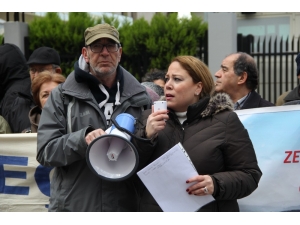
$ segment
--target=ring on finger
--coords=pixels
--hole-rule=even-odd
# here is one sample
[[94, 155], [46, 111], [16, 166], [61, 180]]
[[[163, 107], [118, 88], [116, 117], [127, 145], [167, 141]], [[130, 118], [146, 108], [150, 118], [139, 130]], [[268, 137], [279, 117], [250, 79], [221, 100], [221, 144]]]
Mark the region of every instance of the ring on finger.
[[204, 189], [204, 193], [207, 194], [208, 194], [208, 190], [206, 186], [202, 189]]

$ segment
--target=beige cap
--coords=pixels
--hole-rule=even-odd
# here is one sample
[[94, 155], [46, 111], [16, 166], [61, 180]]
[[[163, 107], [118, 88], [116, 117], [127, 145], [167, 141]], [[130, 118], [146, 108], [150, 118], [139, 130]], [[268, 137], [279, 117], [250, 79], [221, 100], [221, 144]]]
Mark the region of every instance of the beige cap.
[[85, 40], [86, 45], [90, 45], [90, 44], [98, 39], [103, 38], [109, 38], [120, 44], [119, 37], [119, 33], [116, 28], [110, 25], [105, 23], [106, 24], [98, 24], [93, 27], [90, 27], [86, 29], [84, 34]]

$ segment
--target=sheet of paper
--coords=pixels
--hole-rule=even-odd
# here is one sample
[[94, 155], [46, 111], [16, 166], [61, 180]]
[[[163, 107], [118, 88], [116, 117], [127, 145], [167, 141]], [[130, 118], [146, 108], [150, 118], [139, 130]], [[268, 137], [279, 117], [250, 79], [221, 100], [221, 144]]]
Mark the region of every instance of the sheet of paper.
[[198, 175], [193, 165], [183, 147], [180, 143], [179, 143], [172, 148], [160, 157], [138, 172], [137, 174], [155, 199], [164, 212], [189, 212], [196, 211], [204, 205], [214, 200], [214, 199], [211, 195], [201, 196], [190, 195], [185, 191], [192, 184], [186, 184], [186, 180], [194, 176]]

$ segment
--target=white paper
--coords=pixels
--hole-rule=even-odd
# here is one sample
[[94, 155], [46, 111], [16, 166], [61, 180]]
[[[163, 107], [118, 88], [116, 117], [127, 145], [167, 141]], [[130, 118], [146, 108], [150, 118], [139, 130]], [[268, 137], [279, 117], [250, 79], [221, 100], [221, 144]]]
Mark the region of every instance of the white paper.
[[178, 143], [163, 155], [141, 170], [137, 174], [155, 199], [164, 212], [189, 212], [196, 211], [204, 205], [214, 200], [214, 198], [210, 195], [200, 196], [190, 195], [185, 191], [192, 183], [187, 184], [186, 180], [199, 174], [198, 173], [189, 158], [181, 143]]

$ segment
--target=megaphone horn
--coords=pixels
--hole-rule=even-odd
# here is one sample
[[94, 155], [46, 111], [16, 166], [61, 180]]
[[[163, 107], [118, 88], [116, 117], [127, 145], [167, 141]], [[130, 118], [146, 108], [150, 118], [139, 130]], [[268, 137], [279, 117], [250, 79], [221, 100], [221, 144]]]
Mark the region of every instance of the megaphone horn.
[[134, 128], [135, 120], [133, 116], [129, 114], [125, 113], [121, 113], [115, 118], [117, 124], [112, 126], [106, 130], [106, 134], [99, 137], [93, 140], [88, 146], [86, 155], [87, 163], [90, 169], [98, 176], [104, 179], [112, 181], [119, 181], [124, 180], [128, 178], [134, 174], [137, 168], [139, 160], [138, 154], [136, 149], [132, 143], [130, 142], [131, 138], [129, 134], [134, 132]]

